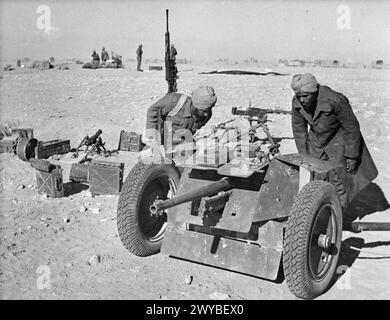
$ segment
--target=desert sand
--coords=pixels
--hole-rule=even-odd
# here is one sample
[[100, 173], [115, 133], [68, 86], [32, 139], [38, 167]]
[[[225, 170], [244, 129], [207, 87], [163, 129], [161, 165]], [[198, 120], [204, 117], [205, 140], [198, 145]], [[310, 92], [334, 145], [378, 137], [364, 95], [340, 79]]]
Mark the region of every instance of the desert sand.
[[[0, 299], [274, 299], [294, 299], [284, 281], [273, 282], [175, 259], [159, 254], [144, 258], [134, 256], [123, 247], [118, 237], [115, 218], [118, 196], [89, 196], [85, 190], [79, 190], [70, 196], [58, 199], [42, 197], [35, 188], [35, 172], [28, 163], [8, 154], [0, 154]], [[22, 70], [3, 72], [0, 81], [0, 117], [2, 123], [34, 128], [34, 134], [39, 140], [70, 139], [74, 148], [85, 135], [92, 135], [98, 128], [103, 130], [102, 137], [109, 149], [117, 148], [120, 130], [143, 132], [147, 108], [165, 93], [167, 88], [162, 71], [138, 73], [132, 65], [122, 69], [87, 70], [73, 63], [68, 70], [53, 69], [44, 71]], [[390, 209], [387, 201], [390, 197], [390, 70], [357, 69], [287, 68], [276, 67], [273, 71], [290, 74], [285, 76], [221, 75], [200, 75], [198, 72], [216, 70], [222, 66], [212, 65], [179, 65], [180, 78], [178, 82], [179, 91], [188, 94], [199, 85], [212, 85], [218, 96], [217, 107], [208, 126], [231, 118], [230, 111], [232, 106], [254, 106], [289, 110], [293, 93], [289, 86], [293, 73], [313, 72], [319, 81], [346, 95], [350, 100], [369, 149], [379, 171], [378, 177], [354, 203], [350, 213], [362, 217], [363, 221], [390, 221]], [[390, 299], [390, 232], [367, 232], [356, 234], [344, 230], [338, 280], [329, 291], [317, 299]], [[270, 123], [271, 133], [292, 136], [289, 116], [279, 116]], [[121, 154], [126, 161], [125, 168], [126, 174], [136, 162], [136, 153]], [[42, 270], [49, 270], [47, 286], [42, 289]], [[291, 141], [283, 151], [296, 151]], [[89, 263], [93, 254], [100, 258]], [[234, 66], [234, 68], [248, 69], [248, 66]], [[252, 66], [250, 70], [265, 71]], [[87, 211], [79, 212], [82, 205]]]

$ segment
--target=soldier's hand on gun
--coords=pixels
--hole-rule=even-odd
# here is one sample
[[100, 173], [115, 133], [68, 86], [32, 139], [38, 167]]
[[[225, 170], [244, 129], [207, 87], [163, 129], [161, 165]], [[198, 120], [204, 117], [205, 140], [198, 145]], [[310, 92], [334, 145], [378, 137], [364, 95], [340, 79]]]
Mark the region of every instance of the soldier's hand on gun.
[[355, 159], [351, 159], [347, 158], [346, 161], [346, 166], [347, 172], [353, 173], [355, 171], [357, 163], [357, 160]]

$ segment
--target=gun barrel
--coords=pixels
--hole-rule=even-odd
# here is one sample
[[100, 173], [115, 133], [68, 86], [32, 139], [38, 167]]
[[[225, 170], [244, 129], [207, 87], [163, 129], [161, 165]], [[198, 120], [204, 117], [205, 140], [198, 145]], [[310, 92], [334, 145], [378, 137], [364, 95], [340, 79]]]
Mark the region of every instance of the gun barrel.
[[390, 222], [366, 222], [354, 221], [356, 222], [352, 222], [352, 232], [356, 232], [356, 233], [364, 231], [390, 231]]
[[229, 179], [225, 177], [220, 180], [198, 188], [186, 193], [176, 197], [170, 199], [164, 200], [156, 200], [150, 207], [150, 211], [152, 215], [158, 215], [158, 213], [166, 209], [188, 202], [204, 197], [213, 195], [230, 187]]
[[274, 114], [272, 113], [279, 114], [291, 114], [291, 111], [282, 110], [280, 109], [266, 109], [266, 113]]
[[253, 117], [262, 117], [267, 114], [291, 114], [291, 111], [289, 111], [278, 109], [266, 109], [260, 108], [250, 107], [246, 109], [240, 109], [236, 107], [232, 107], [232, 113], [233, 115], [237, 115]]
[[168, 18], [169, 12], [167, 8], [166, 11], [166, 32], [169, 32], [168, 25]]

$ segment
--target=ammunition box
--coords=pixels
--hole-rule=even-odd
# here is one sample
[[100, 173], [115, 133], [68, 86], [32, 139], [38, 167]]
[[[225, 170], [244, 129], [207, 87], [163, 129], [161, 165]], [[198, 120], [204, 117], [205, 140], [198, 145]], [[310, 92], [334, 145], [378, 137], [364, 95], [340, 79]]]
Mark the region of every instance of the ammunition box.
[[34, 138], [33, 129], [31, 128], [12, 128], [11, 130], [11, 134], [14, 135], [25, 138]]
[[69, 178], [70, 181], [84, 183], [88, 183], [89, 181], [89, 170], [91, 166], [89, 164], [85, 164], [74, 163], [71, 167]]
[[13, 136], [7, 136], [0, 140], [0, 153], [11, 153], [16, 154], [16, 149], [18, 138], [19, 137]]
[[134, 132], [129, 132], [122, 130], [120, 134], [120, 136], [118, 150], [127, 151], [137, 152], [141, 151], [144, 146], [141, 139], [141, 135]]
[[48, 161], [34, 158], [30, 158], [29, 161], [31, 165], [34, 169], [46, 172], [51, 172], [54, 168], [55, 170], [55, 165], [52, 164]]
[[50, 197], [56, 198], [63, 197], [64, 195], [63, 181], [62, 174], [62, 170], [60, 166], [51, 164], [49, 161], [43, 160], [37, 160], [42, 162], [39, 165], [36, 161], [33, 166], [36, 168], [45, 169], [43, 170], [36, 169], [36, 179], [38, 192], [41, 194], [45, 194]]
[[110, 194], [119, 194], [121, 190], [123, 182], [124, 163], [110, 162], [107, 161], [93, 160], [89, 169], [89, 189], [91, 193], [95, 195]]
[[38, 159], [44, 159], [48, 158], [53, 155], [64, 154], [69, 152], [70, 150], [70, 140], [60, 140], [56, 139], [58, 140], [45, 141], [47, 142], [40, 141], [36, 147], [35, 150], [35, 157]]

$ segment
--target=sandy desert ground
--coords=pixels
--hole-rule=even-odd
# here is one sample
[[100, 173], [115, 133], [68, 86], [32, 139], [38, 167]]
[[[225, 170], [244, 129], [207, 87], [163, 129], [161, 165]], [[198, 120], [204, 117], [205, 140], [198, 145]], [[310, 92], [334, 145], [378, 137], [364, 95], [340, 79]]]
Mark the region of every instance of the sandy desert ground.
[[[35, 189], [35, 173], [28, 163], [8, 154], [0, 154], [0, 299], [261, 299], [295, 299], [284, 282], [273, 282], [170, 258], [160, 254], [145, 258], [133, 256], [122, 245], [118, 237], [115, 218], [118, 196], [103, 196], [89, 197], [85, 190], [60, 199], [44, 198]], [[68, 138], [74, 147], [85, 135], [94, 133], [100, 127], [103, 131], [103, 138], [110, 149], [117, 147], [120, 129], [140, 132], [144, 129], [146, 109], [167, 91], [162, 71], [137, 73], [132, 65], [122, 69], [86, 70], [75, 64], [70, 66], [70, 70], [14, 71], [2, 73], [0, 81], [0, 122], [34, 128], [35, 136], [41, 140]], [[253, 106], [289, 109], [293, 93], [289, 87], [291, 77], [296, 72], [313, 72], [320, 82], [342, 92], [349, 98], [361, 125], [361, 129], [380, 175], [355, 202], [350, 213], [356, 216], [362, 216], [364, 221], [390, 221], [390, 209], [387, 201], [390, 197], [390, 71], [366, 69], [277, 68], [273, 71], [286, 72], [291, 76], [200, 75], [199, 72], [217, 69], [222, 66], [210, 65], [199, 66], [180, 65], [179, 91], [189, 94], [199, 85], [207, 84], [214, 87], [218, 96], [218, 106], [209, 125], [229, 119], [231, 106], [247, 106], [250, 99]], [[333, 287], [318, 299], [390, 299], [390, 232], [368, 232], [356, 234], [345, 231], [340, 261], [340, 277]], [[288, 116], [282, 116], [270, 124], [271, 132], [288, 136], [292, 135]], [[50, 271], [50, 288], [38, 289], [41, 273], [46, 267], [39, 266], [48, 266]], [[136, 163], [136, 153], [121, 154], [126, 160], [126, 173]], [[100, 263], [87, 263], [94, 254], [100, 257]], [[240, 69], [263, 70], [254, 66], [233, 66]], [[191, 284], [185, 280], [190, 276], [194, 277]], [[88, 209], [84, 212], [79, 212], [82, 205]], [[287, 148], [294, 150], [291, 143]]]

